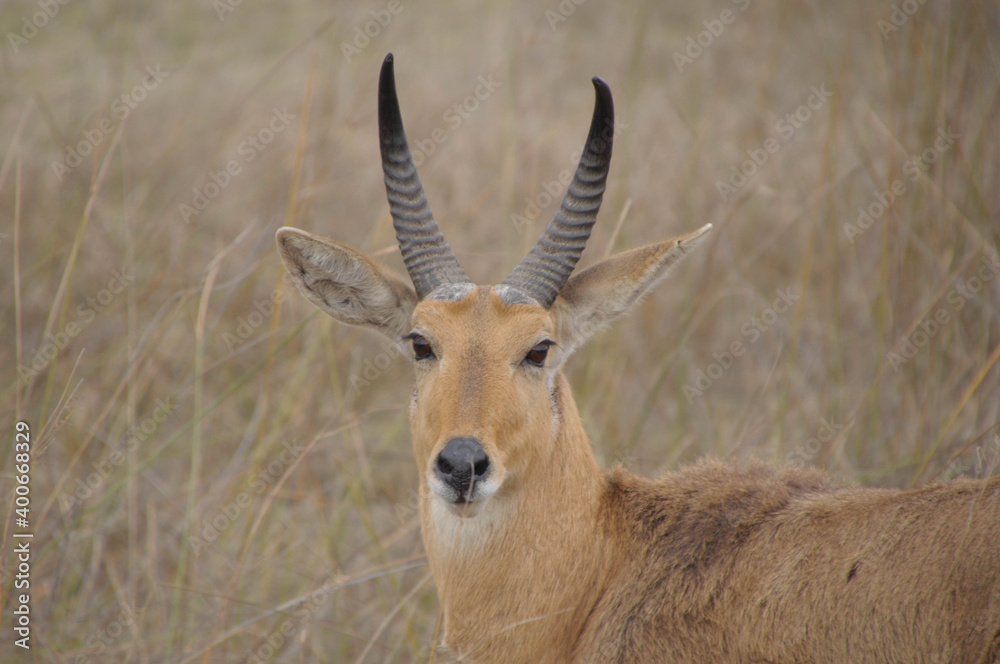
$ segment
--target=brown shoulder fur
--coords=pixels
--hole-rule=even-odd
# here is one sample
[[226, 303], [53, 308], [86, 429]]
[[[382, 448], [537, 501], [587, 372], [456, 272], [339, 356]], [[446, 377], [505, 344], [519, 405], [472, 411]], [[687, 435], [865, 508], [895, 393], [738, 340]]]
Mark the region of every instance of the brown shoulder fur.
[[922, 662], [998, 662], [1000, 648], [1000, 477], [985, 481], [963, 481], [908, 491], [832, 487], [822, 472], [810, 469], [776, 468], [757, 463], [741, 468], [715, 461], [705, 461], [652, 482], [617, 470], [609, 471], [601, 525], [609, 541], [624, 547], [603, 597], [590, 618], [579, 643], [578, 660], [588, 662]]

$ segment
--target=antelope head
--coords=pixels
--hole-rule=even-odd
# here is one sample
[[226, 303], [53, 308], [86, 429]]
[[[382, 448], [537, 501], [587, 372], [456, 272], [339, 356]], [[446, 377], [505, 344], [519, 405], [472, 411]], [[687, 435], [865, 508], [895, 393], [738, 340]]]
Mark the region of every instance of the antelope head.
[[642, 247], [614, 256], [572, 276], [601, 206], [612, 150], [614, 115], [611, 91], [605, 82], [595, 77], [596, 102], [584, 152], [560, 207], [529, 254], [498, 286], [473, 285], [444, 239], [431, 212], [405, 136], [394, 81], [392, 54], [383, 63], [379, 84], [378, 105], [381, 157], [390, 212], [410, 282], [404, 281], [353, 248], [288, 227], [278, 230], [277, 241], [283, 263], [302, 294], [326, 314], [344, 323], [372, 328], [405, 346], [413, 361], [416, 379], [410, 403], [410, 418], [425, 514], [473, 518], [485, 512], [514, 509], [551, 482], [553, 466], [565, 466], [571, 451], [558, 442], [570, 437], [574, 446], [587, 445], [560, 368], [567, 358], [590, 334], [626, 311], [709, 231], [710, 225], [681, 238]]

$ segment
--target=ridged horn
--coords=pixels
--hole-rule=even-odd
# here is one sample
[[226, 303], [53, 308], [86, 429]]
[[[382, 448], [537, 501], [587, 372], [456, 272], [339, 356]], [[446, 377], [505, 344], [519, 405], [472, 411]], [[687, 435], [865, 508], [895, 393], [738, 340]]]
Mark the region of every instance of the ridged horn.
[[614, 132], [614, 110], [610, 87], [601, 79], [596, 77], [592, 80], [595, 88], [595, 107], [585, 148], [573, 178], [558, 210], [535, 245], [521, 262], [502, 283], [522, 291], [547, 309], [551, 306], [568, 279], [581, 256], [602, 202], [611, 156]]
[[394, 80], [393, 56], [390, 52], [384, 60], [379, 78], [378, 109], [381, 156], [387, 195], [397, 239], [406, 268], [420, 300], [439, 286], [452, 283], [468, 283], [469, 279], [438, 228], [427, 201], [404, 131]]

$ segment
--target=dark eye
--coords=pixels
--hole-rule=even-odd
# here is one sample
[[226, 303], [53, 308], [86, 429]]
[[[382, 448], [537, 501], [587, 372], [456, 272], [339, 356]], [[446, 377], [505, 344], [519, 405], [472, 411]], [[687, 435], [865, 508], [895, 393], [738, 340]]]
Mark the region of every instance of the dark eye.
[[418, 360], [430, 359], [434, 357], [434, 354], [429, 341], [422, 336], [416, 335], [412, 337], [412, 343], [415, 359]]
[[548, 351], [553, 342], [546, 340], [536, 345], [529, 351], [525, 357], [524, 362], [531, 365], [540, 367], [544, 366]]

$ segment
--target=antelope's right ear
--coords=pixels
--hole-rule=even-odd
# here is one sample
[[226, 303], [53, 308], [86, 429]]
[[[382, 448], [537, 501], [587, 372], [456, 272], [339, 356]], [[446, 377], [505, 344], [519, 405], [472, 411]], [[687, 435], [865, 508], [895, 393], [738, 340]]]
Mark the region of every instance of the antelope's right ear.
[[289, 227], [283, 227], [276, 232], [276, 240], [281, 258], [294, 283], [307, 299], [326, 314], [340, 322], [372, 328], [397, 341], [410, 331], [412, 313], [417, 303], [417, 296], [412, 286], [357, 251], [345, 245]]
[[567, 356], [595, 332], [623, 315], [634, 305], [682, 259], [708, 235], [713, 225], [707, 224], [702, 228], [671, 240], [647, 245], [617, 254], [571, 276], [560, 293], [554, 307], [560, 322], [560, 342]]

